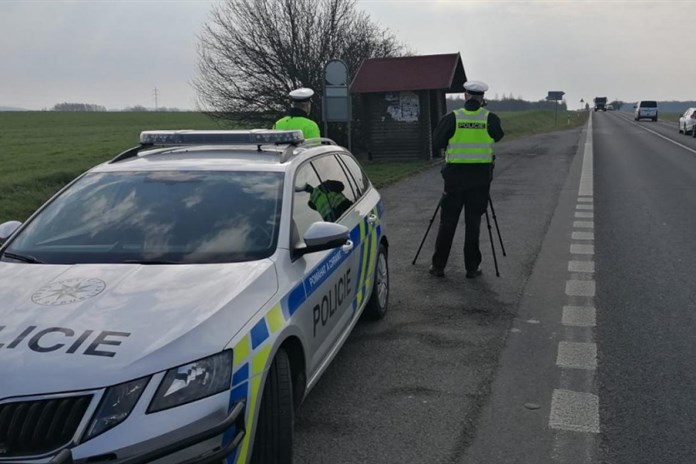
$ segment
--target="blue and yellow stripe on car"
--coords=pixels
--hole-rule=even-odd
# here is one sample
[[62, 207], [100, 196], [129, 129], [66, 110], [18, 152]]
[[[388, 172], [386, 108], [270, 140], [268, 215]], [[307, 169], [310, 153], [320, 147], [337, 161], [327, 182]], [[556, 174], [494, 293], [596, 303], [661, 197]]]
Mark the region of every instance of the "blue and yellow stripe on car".
[[[286, 326], [288, 321], [319, 285], [309, 285], [307, 276], [299, 283], [281, 299], [282, 304], [278, 303], [269, 310], [233, 348], [233, 365], [236, 369], [233, 374], [229, 408], [239, 401], [246, 400], [246, 422], [247, 431], [251, 430], [256, 419], [258, 402], [262, 387], [262, 375], [270, 363], [270, 355], [272, 351], [271, 336], [279, 332]], [[371, 289], [374, 279], [374, 270], [381, 231], [380, 219], [383, 209], [381, 202], [369, 212], [377, 216], [377, 221], [371, 224], [366, 217], [349, 233], [356, 253], [362, 244], [359, 267], [360, 273], [357, 282], [358, 290], [352, 306], [354, 311], [361, 307], [364, 299]], [[239, 446], [226, 460], [227, 464], [245, 464], [251, 451], [251, 433], [247, 433]], [[313, 271], [335, 258], [335, 253], [343, 253], [340, 248], [331, 253], [315, 267]], [[232, 438], [234, 430], [230, 430], [224, 435], [223, 444]], [[328, 272], [326, 278], [332, 273]]]
[[[273, 346], [269, 342], [272, 335], [280, 331], [287, 323], [280, 304], [276, 304], [265, 315], [233, 348], [234, 366], [241, 366], [234, 371], [230, 399], [230, 410], [237, 401], [246, 400], [246, 416], [247, 432], [251, 429], [257, 414], [257, 403], [261, 389], [262, 374], [269, 363], [269, 359]], [[236, 451], [227, 457], [226, 464], [245, 463], [250, 451], [250, 442], [251, 434], [247, 433]]]

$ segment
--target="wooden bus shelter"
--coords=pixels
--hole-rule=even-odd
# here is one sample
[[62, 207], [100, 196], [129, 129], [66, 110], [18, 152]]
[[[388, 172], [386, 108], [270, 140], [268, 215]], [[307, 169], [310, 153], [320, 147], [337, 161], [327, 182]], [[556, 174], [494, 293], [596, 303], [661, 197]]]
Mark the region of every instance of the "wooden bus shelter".
[[351, 93], [359, 96], [360, 114], [367, 136], [366, 145], [372, 159], [432, 159], [432, 131], [446, 111], [446, 93], [463, 93], [463, 85], [467, 80], [460, 53], [371, 59], [363, 62], [351, 84]]

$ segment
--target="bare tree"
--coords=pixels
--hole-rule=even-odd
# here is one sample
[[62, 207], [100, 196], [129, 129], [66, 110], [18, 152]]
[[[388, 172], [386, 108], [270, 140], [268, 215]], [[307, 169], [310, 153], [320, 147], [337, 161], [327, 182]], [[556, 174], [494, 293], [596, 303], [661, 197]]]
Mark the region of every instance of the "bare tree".
[[[214, 6], [209, 20], [200, 36], [199, 53], [199, 76], [193, 81], [202, 109], [223, 118], [251, 121], [267, 121], [277, 117], [287, 106], [287, 93], [301, 86], [313, 88], [317, 94], [317, 103], [323, 87], [322, 74], [324, 65], [331, 59], [342, 59], [346, 64], [352, 77], [365, 58], [395, 56], [406, 52], [405, 47], [388, 31], [375, 24], [366, 13], [357, 10], [355, 0], [226, 0]], [[313, 110], [315, 119], [320, 113], [320, 105], [315, 104]]]

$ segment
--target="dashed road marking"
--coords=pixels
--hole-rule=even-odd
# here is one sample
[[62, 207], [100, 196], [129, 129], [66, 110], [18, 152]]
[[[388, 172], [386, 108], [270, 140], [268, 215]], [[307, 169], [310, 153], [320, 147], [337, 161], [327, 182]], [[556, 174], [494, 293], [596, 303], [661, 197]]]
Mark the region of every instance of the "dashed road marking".
[[572, 232], [572, 239], [577, 240], [594, 240], [594, 233], [592, 232], [587, 232], [576, 231]]
[[575, 296], [594, 297], [596, 292], [596, 288], [594, 280], [566, 280], [566, 289], [565, 291], [568, 296]]
[[563, 307], [562, 324], [566, 326], [581, 327], [596, 327], [596, 308], [589, 306], [572, 306], [568, 305]]
[[595, 273], [595, 265], [594, 261], [581, 261], [573, 260], [568, 262], [568, 271], [578, 273]]
[[573, 226], [575, 228], [594, 228], [594, 221], [574, 221]]
[[597, 366], [597, 348], [595, 343], [582, 343], [561, 341], [558, 346], [557, 363], [558, 367], [591, 370], [595, 370]]
[[594, 394], [557, 389], [553, 392], [549, 424], [551, 428], [571, 431], [593, 433], [599, 433], [599, 398]]
[[570, 252], [571, 254], [594, 255], [594, 245], [582, 244], [571, 244], [570, 247]]
[[[600, 429], [598, 396], [587, 392], [592, 390], [597, 366], [597, 346], [593, 341], [592, 328], [596, 326], [596, 311], [593, 300], [596, 292], [596, 285], [594, 279], [595, 265], [593, 258], [595, 251], [593, 242], [594, 238], [593, 157], [592, 117], [590, 116], [584, 150], [580, 182], [573, 226], [572, 239], [581, 243], [570, 243], [570, 252], [572, 256], [568, 263], [568, 270], [571, 274], [571, 279], [566, 281], [565, 293], [573, 303], [586, 306], [563, 306], [562, 322], [564, 338], [574, 341], [559, 341], [556, 363], [561, 369], [560, 388], [553, 391], [549, 420], [549, 427], [553, 429], [598, 434]], [[596, 443], [588, 434], [582, 438], [570, 438], [568, 434], [554, 434], [554, 450], [574, 456], [579, 443], [588, 459], [582, 462], [593, 462], [592, 454]], [[582, 461], [573, 458], [572, 462]]]

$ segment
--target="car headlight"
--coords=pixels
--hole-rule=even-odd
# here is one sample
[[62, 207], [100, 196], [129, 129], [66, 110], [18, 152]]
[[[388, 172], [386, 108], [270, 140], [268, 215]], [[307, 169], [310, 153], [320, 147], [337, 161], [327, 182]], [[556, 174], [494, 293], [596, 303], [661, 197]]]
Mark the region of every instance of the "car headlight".
[[143, 392], [150, 378], [146, 377], [107, 388], [101, 401], [87, 430], [84, 440], [88, 440], [114, 427], [127, 418]]
[[233, 361], [232, 350], [227, 350], [218, 354], [178, 367], [169, 370], [162, 381], [146, 413], [151, 413], [181, 405], [214, 395], [230, 388], [232, 373], [232, 365]]

